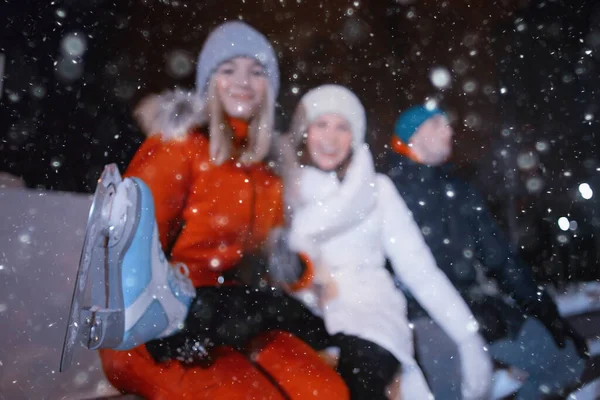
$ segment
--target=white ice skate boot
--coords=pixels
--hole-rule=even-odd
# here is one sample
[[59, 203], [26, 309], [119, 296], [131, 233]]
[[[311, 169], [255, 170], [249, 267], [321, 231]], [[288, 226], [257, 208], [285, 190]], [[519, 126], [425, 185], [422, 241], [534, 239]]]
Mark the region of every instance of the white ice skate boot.
[[[146, 184], [136, 178], [122, 180], [115, 164], [106, 166], [100, 179], [91, 207], [65, 341], [61, 362], [61, 371], [65, 370], [70, 364], [74, 347], [78, 340], [86, 347], [93, 350], [103, 348], [127, 350], [152, 340], [172, 335], [182, 327], [195, 291], [187, 275], [187, 267], [182, 264], [171, 266], [166, 259], [159, 241], [152, 194]], [[91, 306], [82, 307], [86, 290], [88, 275], [91, 289]]]

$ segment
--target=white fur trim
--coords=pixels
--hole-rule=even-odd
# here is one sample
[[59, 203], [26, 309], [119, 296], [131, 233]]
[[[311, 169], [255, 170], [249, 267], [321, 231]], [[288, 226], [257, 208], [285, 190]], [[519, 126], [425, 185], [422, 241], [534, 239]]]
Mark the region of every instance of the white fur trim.
[[159, 134], [166, 140], [175, 140], [184, 137], [189, 130], [194, 127], [206, 122], [203, 111], [204, 103], [194, 92], [184, 91], [177, 89], [163, 92], [164, 93], [150, 95], [142, 99], [134, 111], [134, 116], [146, 136], [150, 136]]

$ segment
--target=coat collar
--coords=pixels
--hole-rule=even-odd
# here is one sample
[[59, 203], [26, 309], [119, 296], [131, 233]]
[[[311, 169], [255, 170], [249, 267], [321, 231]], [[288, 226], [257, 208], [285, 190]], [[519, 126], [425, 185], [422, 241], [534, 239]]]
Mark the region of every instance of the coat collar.
[[416, 162], [406, 157], [396, 153], [392, 153], [388, 155], [389, 175], [394, 181], [398, 180], [409, 181], [417, 179], [421, 180], [434, 181], [448, 178], [451, 174], [453, 167], [452, 163], [447, 163], [440, 166], [430, 166]]
[[368, 147], [363, 146], [356, 150], [343, 180], [339, 181], [335, 174], [325, 172], [313, 167], [303, 167], [298, 175], [298, 195], [300, 199], [292, 220], [293, 230], [297, 233], [304, 236], [319, 237], [326, 239], [362, 222], [373, 210], [377, 203], [376, 175], [372, 158]]

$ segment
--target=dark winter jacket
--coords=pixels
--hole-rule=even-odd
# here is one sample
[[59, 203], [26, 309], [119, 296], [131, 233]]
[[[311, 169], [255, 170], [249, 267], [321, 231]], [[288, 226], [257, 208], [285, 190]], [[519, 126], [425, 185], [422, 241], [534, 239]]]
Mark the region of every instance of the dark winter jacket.
[[[438, 264], [468, 303], [482, 327], [482, 332], [488, 341], [494, 341], [510, 333], [516, 334], [524, 321], [524, 314], [540, 315], [557, 309], [547, 294], [540, 292], [533, 279], [530, 268], [522, 263], [504, 238], [502, 233], [487, 209], [485, 202], [470, 185], [449, 175], [449, 167], [430, 167], [416, 163], [396, 153], [389, 155], [388, 173], [413, 215]], [[482, 281], [485, 276], [494, 277], [500, 292], [487, 290]], [[412, 300], [409, 308], [413, 319], [425, 312]]]

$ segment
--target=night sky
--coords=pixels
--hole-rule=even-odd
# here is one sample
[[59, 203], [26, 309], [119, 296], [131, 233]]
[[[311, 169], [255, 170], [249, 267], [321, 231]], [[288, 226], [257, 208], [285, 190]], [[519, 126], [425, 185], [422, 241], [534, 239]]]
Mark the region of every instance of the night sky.
[[[63, 1], [8, 0], [0, 4], [0, 52], [7, 58], [0, 108], [0, 170], [22, 177], [30, 188], [91, 193], [103, 165], [114, 161], [124, 169], [143, 139], [131, 116], [132, 107], [145, 95], [176, 86], [193, 87], [195, 59], [209, 31], [224, 20], [241, 17], [269, 36], [280, 56], [282, 73], [278, 127], [285, 130], [290, 112], [304, 91], [324, 82], [336, 82], [354, 89], [368, 109], [369, 139], [376, 153], [384, 153], [394, 119], [403, 108], [428, 99], [436, 100], [451, 114], [457, 134], [455, 160], [459, 173], [474, 182], [486, 195], [496, 215], [529, 262], [536, 264], [540, 276], [556, 276], [557, 271], [571, 265], [581, 275], [598, 276], [595, 265], [600, 254], [595, 242], [600, 232], [596, 196], [584, 202], [576, 192], [583, 182], [600, 194], [598, 136], [600, 65], [600, 8], [592, 1], [505, 1], [483, 6], [479, 0], [411, 1], [373, 0], [316, 2], [289, 0], [265, 0], [260, 2], [167, 0]], [[578, 219], [578, 229], [562, 232], [556, 221], [562, 216]], [[435, 85], [435, 72], [449, 75], [449, 87]]]

